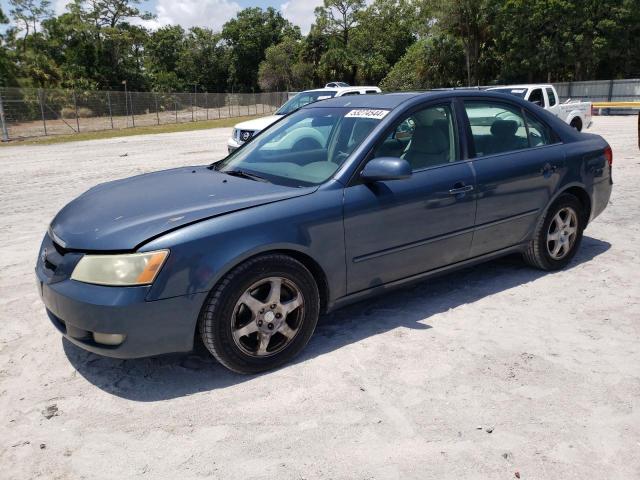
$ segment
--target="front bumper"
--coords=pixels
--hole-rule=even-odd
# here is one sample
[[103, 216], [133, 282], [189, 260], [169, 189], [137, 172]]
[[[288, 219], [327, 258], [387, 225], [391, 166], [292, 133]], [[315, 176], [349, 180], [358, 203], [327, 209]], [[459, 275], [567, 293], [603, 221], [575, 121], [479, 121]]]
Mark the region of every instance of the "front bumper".
[[[206, 292], [151, 302], [145, 300], [150, 287], [108, 287], [86, 284], [69, 279], [51, 284], [39, 263], [36, 272], [38, 289], [52, 323], [69, 341], [86, 350], [105, 356], [119, 358], [137, 358], [175, 352], [184, 352], [192, 350], [199, 312], [206, 298]], [[124, 341], [116, 345], [101, 344], [95, 339], [114, 338], [124, 337]]]

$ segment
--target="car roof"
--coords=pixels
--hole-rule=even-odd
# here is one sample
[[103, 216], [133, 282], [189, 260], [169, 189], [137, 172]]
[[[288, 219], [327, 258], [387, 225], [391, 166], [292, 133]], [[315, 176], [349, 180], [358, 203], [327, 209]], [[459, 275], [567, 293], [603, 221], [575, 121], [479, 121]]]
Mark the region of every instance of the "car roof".
[[338, 108], [342, 107], [369, 108], [393, 109], [410, 99], [424, 94], [412, 92], [406, 93], [397, 93], [374, 95], [360, 95], [336, 97], [307, 105], [302, 108]]
[[373, 86], [349, 86], [347, 87], [326, 87], [317, 89], [305, 90], [299, 93], [318, 92], [334, 92], [353, 91], [357, 91], [365, 89], [379, 89], [379, 87]]
[[344, 108], [344, 107], [394, 110], [404, 104], [415, 104], [430, 100], [447, 100], [455, 97], [478, 98], [492, 98], [498, 100], [507, 100], [512, 103], [517, 103], [521, 105], [530, 107], [529, 102], [507, 93], [471, 88], [473, 89], [461, 89], [437, 90], [418, 92], [408, 92], [371, 95], [343, 96], [312, 103], [303, 107], [304, 109], [315, 108]]

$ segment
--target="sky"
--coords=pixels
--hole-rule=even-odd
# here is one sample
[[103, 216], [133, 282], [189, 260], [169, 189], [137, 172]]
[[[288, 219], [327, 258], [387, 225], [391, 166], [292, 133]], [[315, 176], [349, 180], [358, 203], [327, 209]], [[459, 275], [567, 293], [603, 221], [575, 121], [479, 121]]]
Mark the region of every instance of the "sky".
[[[284, 17], [301, 27], [303, 34], [308, 33], [310, 26], [314, 19], [314, 9], [321, 4], [323, 0], [187, 0], [149, 0], [142, 3], [142, 8], [157, 15], [155, 20], [148, 22], [148, 27], [153, 28], [170, 24], [178, 24], [186, 28], [194, 26], [209, 27], [219, 31], [223, 24], [231, 18], [241, 9], [254, 6], [265, 8], [271, 6], [281, 11]], [[68, 0], [51, 0], [57, 14], [62, 13]], [[8, 0], [0, 0], [0, 6], [7, 15], [10, 9]]]

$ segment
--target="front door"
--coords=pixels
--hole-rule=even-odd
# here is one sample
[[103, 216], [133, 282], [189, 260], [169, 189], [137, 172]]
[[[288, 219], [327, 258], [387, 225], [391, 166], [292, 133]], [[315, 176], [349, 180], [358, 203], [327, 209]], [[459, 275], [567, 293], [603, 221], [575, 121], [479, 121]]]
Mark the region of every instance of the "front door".
[[344, 198], [345, 206], [344, 213], [348, 293], [353, 293], [408, 277], [466, 259], [470, 252], [475, 213], [475, 180], [471, 162], [461, 161], [458, 129], [451, 104], [426, 107], [407, 116], [373, 152], [372, 158], [394, 156], [406, 159], [412, 165], [413, 173], [410, 179], [365, 184], [359, 183], [346, 188]]
[[475, 153], [474, 167], [477, 181], [477, 205], [476, 228], [471, 255], [476, 256], [492, 252], [524, 242], [531, 234], [541, 214], [554, 192], [565, 167], [563, 146], [548, 127], [518, 106], [497, 101], [484, 101], [470, 100], [464, 102], [472, 136]]

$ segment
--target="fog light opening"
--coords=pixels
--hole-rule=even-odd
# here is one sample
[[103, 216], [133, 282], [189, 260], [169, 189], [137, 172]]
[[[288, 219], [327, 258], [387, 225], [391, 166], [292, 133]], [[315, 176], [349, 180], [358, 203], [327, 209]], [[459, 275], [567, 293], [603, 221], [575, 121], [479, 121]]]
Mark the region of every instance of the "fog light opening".
[[108, 334], [93, 332], [93, 337], [95, 342], [99, 344], [110, 346], [118, 346], [122, 344], [126, 338], [125, 335], [119, 334]]

